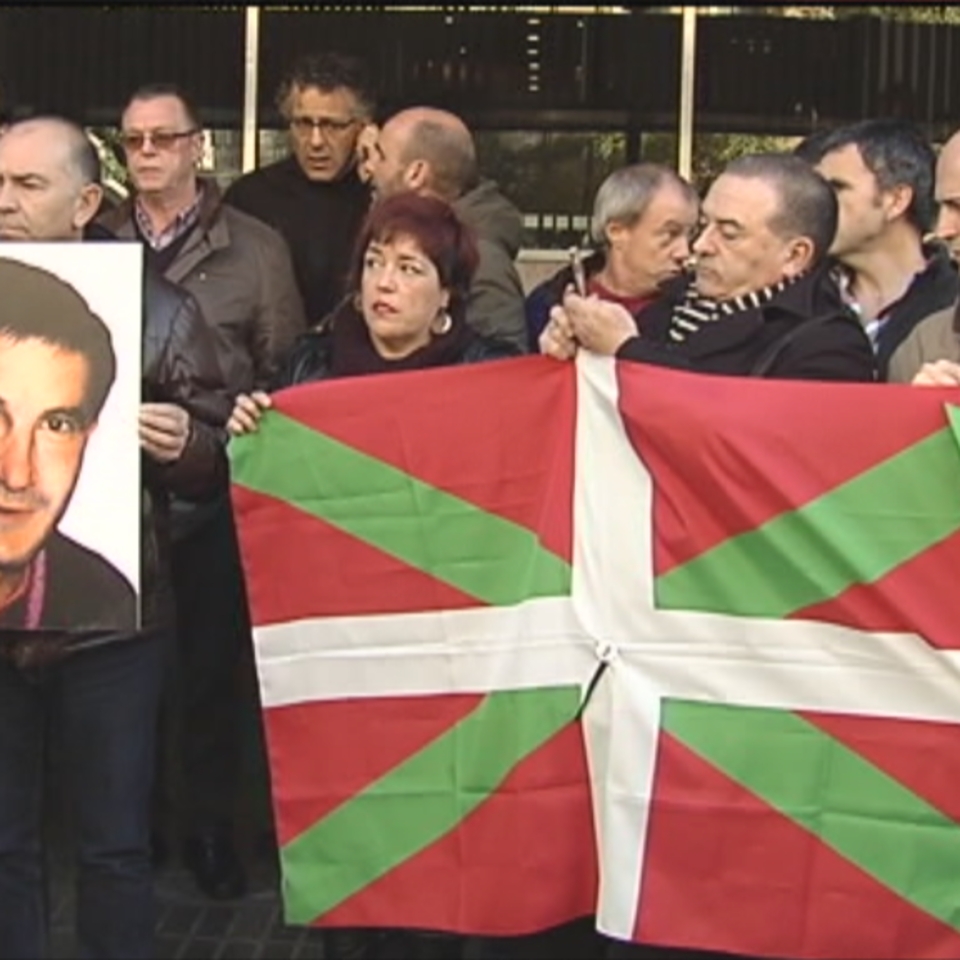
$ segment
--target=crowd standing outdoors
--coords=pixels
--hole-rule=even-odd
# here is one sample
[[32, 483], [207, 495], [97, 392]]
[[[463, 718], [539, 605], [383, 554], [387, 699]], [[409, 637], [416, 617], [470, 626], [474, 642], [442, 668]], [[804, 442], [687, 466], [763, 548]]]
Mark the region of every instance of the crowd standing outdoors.
[[[240, 898], [246, 891], [245, 867], [237, 847], [241, 710], [256, 703], [249, 622], [224, 450], [227, 437], [255, 430], [274, 389], [311, 381], [483, 362], [535, 351], [565, 363], [581, 350], [702, 373], [789, 379], [960, 385], [960, 132], [937, 153], [912, 123], [872, 119], [812, 135], [791, 153], [749, 155], [732, 161], [700, 199], [695, 188], [669, 167], [637, 163], [612, 172], [596, 193], [583, 278], [567, 267], [525, 296], [515, 263], [523, 228], [520, 212], [479, 169], [473, 135], [459, 116], [427, 105], [406, 108], [378, 125], [375, 95], [364, 65], [352, 57], [323, 52], [295, 62], [279, 88], [277, 103], [290, 134], [290, 156], [239, 178], [225, 193], [199, 173], [203, 118], [185, 90], [160, 82], [132, 91], [119, 119], [119, 143], [133, 189], [130, 199], [111, 209], [103, 204], [98, 156], [81, 127], [64, 117], [40, 116], [10, 122], [0, 133], [0, 240], [96, 242], [135, 238], [145, 250], [142, 561], [146, 616], [141, 630], [86, 648], [66, 629], [37, 643], [20, 628], [17, 590], [0, 590], [0, 958], [41, 958], [47, 949], [41, 811], [43, 737], [59, 730], [77, 833], [77, 938], [84, 958], [146, 958], [154, 955], [152, 877], [175, 836], [199, 888], [211, 899]], [[324, 955], [335, 960], [393, 957], [514, 958], [536, 950], [538, 938], [463, 938], [428, 932], [345, 930], [327, 935]], [[0, 437], [0, 511], [31, 494], [32, 475], [7, 430]], [[0, 310], [0, 358], [50, 336], [32, 331], [10, 302]], [[580, 957], [674, 957], [672, 952], [594, 937], [576, 939]], [[33, 556], [28, 551], [0, 567], [11, 579]]]

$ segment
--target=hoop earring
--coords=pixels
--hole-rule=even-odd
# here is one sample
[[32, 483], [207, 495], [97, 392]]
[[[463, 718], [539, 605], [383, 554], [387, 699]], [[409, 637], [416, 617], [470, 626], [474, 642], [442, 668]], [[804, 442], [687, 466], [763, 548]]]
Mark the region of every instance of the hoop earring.
[[434, 333], [438, 336], [442, 336], [449, 332], [453, 324], [452, 318], [449, 312], [445, 309], [438, 312], [437, 316], [440, 321], [440, 325], [439, 329], [435, 328]]

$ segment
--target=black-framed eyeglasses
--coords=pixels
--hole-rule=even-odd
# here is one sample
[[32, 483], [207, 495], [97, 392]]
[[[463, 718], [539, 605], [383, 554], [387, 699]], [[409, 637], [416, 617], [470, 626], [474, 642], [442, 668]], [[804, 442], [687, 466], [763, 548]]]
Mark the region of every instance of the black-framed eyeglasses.
[[358, 123], [358, 118], [337, 119], [333, 118], [318, 118], [299, 116], [290, 119], [290, 127], [297, 135], [305, 138], [310, 136], [314, 130], [318, 130], [323, 136], [337, 136], [345, 134], [349, 129]]
[[148, 131], [144, 132], [134, 131], [120, 133], [118, 137], [118, 143], [125, 151], [134, 152], [142, 150], [148, 140], [156, 150], [171, 150], [178, 141], [195, 135], [200, 131], [194, 128], [184, 131]]

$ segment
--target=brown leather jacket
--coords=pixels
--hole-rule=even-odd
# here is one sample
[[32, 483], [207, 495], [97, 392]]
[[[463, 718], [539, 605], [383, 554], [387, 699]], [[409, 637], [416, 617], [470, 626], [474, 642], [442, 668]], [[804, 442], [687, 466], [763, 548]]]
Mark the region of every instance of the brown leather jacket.
[[[218, 358], [231, 396], [271, 384], [287, 351], [307, 325], [286, 242], [272, 227], [224, 203], [215, 181], [203, 179], [200, 218], [165, 271], [166, 278], [190, 292], [199, 303], [204, 316], [213, 329]], [[101, 215], [100, 223], [121, 239], [137, 239], [132, 199]]]

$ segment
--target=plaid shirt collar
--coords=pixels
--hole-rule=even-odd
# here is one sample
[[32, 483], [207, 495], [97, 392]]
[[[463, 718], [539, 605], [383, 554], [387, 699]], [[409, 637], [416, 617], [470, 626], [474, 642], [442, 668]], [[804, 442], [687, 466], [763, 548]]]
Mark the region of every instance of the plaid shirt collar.
[[194, 201], [186, 208], [177, 214], [169, 225], [161, 231], [155, 231], [150, 219], [143, 206], [139, 196], [134, 203], [134, 215], [138, 229], [151, 248], [156, 251], [161, 251], [181, 237], [193, 227], [198, 220], [203, 199], [203, 186], [198, 182], [197, 195]]

